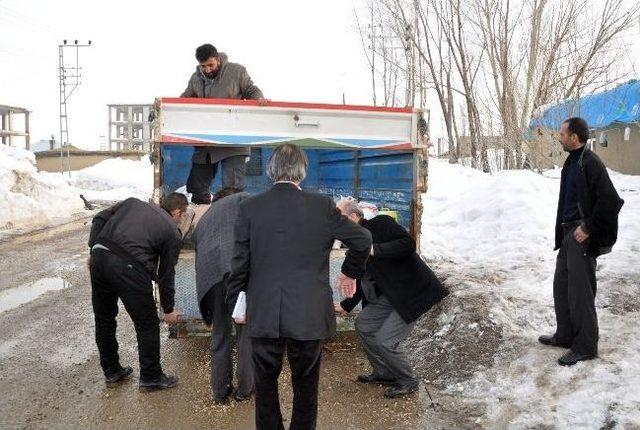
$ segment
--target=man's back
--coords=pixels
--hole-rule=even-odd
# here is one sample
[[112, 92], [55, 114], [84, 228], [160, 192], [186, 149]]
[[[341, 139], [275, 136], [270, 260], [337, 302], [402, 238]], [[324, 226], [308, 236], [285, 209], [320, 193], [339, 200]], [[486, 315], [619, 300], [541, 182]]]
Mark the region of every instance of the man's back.
[[231, 259], [233, 255], [233, 229], [240, 203], [249, 197], [249, 193], [243, 192], [230, 195], [214, 202], [199, 221], [194, 231], [194, 238], [196, 250], [196, 280], [199, 302], [213, 285], [219, 283], [231, 269]]
[[325, 339], [335, 332], [335, 320], [329, 276], [329, 256], [334, 239], [339, 239], [351, 246], [343, 267], [343, 273], [351, 277], [359, 277], [364, 270], [364, 263], [370, 247], [370, 233], [341, 216], [330, 197], [300, 191], [294, 184], [277, 184], [270, 190], [247, 200], [241, 204], [236, 229], [236, 249], [233, 264], [233, 275], [229, 282], [230, 295], [238, 285], [246, 285], [247, 297], [247, 320], [250, 336], [272, 338], [284, 337], [299, 340]]
[[95, 242], [110, 245], [104, 242], [114, 243], [125, 250], [131, 256], [144, 265], [150, 273], [155, 273], [158, 258], [166, 248], [179, 248], [181, 237], [176, 225], [167, 212], [162, 209], [134, 198], [129, 198], [117, 205], [113, 214], [109, 218], [97, 237]]

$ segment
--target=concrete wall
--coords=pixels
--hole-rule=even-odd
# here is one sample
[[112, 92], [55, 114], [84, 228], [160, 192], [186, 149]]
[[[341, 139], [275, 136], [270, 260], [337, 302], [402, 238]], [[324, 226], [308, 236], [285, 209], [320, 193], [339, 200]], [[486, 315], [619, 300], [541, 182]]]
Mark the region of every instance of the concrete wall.
[[[621, 173], [636, 175], [640, 175], [640, 124], [624, 124], [612, 126], [606, 129], [595, 131], [588, 144], [590, 148], [599, 156], [607, 167]], [[543, 167], [551, 167], [552, 162], [561, 166], [566, 158], [566, 154], [562, 149], [557, 140], [557, 133], [539, 129], [534, 131], [534, 140], [530, 144], [534, 152], [538, 155], [537, 159]], [[601, 146], [598, 142], [603, 130], [608, 140], [606, 147]], [[628, 141], [623, 140], [625, 127], [630, 127], [630, 136]]]
[[[138, 151], [123, 151], [119, 152], [107, 151], [88, 151], [79, 153], [70, 153], [70, 170], [75, 171], [90, 167], [110, 158], [123, 158], [133, 160], [140, 160], [146, 153]], [[47, 151], [36, 154], [36, 159], [38, 170], [50, 172], [59, 172], [61, 165], [60, 155], [59, 151]], [[67, 169], [67, 159], [65, 154], [63, 162], [65, 172]]]
[[[595, 133], [595, 137], [594, 152], [600, 157], [607, 167], [622, 173], [636, 175], [640, 175], [640, 125], [634, 124], [613, 127], [606, 130], [607, 146], [603, 147], [598, 142], [600, 135], [599, 131]], [[630, 137], [628, 141], [623, 140], [625, 126], [630, 127]]]

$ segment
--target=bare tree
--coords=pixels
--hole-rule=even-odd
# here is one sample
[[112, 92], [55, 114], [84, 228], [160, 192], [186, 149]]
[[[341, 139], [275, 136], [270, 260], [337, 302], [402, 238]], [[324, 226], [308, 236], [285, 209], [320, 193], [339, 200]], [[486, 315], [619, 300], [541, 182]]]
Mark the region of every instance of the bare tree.
[[452, 61], [449, 48], [446, 42], [445, 31], [444, 27], [436, 22], [436, 25], [430, 25], [428, 16], [429, 8], [424, 8], [419, 0], [406, 1], [402, 0], [380, 0], [389, 16], [404, 29], [405, 33], [421, 63], [420, 67], [425, 67], [429, 80], [429, 87], [435, 90], [443, 116], [447, 134], [449, 163], [458, 163], [458, 158], [456, 148], [457, 138], [454, 121], [455, 111], [454, 104], [452, 74]]
[[[386, 104], [403, 88], [406, 105], [424, 105], [428, 89], [434, 91], [443, 116], [449, 147], [449, 162], [458, 162], [460, 132], [469, 133], [471, 165], [489, 172], [489, 161], [486, 135], [494, 135], [494, 124], [498, 127], [502, 168], [523, 168], [525, 158], [543, 159], [542, 153], [525, 140], [525, 133], [534, 112], [543, 106], [569, 98], [578, 98], [624, 79], [630, 69], [623, 62], [625, 51], [617, 39], [638, 20], [640, 5], [636, 4], [627, 9], [623, 5], [625, 0], [605, 0], [601, 5], [589, 0], [371, 0], [382, 40], [392, 42], [372, 47], [373, 55], [381, 59], [383, 88]], [[464, 106], [465, 127], [460, 128], [456, 116], [456, 105]], [[397, 55], [395, 50], [404, 50], [404, 56]], [[377, 70], [371, 59], [372, 70]]]
[[496, 99], [501, 121], [504, 143], [504, 161], [507, 168], [522, 168], [524, 133], [535, 109], [545, 104], [572, 97], [578, 97], [602, 87], [603, 80], [606, 86], [618, 80], [620, 76], [603, 78], [604, 72], [615, 64], [620, 55], [612, 55], [611, 50], [615, 38], [631, 26], [638, 15], [638, 5], [626, 10], [622, 7], [623, 0], [606, 0], [599, 14], [589, 19], [594, 4], [585, 0], [570, 0], [566, 1], [540, 0], [517, 1], [511, 0], [471, 0], [480, 19], [475, 22], [481, 33], [486, 46], [490, 73], [494, 76], [492, 90], [488, 95]]

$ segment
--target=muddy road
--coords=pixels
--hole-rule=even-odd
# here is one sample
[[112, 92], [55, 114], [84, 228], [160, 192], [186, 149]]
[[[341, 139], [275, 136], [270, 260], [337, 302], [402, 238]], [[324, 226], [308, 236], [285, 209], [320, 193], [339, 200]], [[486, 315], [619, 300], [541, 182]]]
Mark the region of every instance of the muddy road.
[[[253, 401], [215, 407], [209, 389], [209, 338], [169, 339], [166, 327], [162, 327], [162, 363], [166, 373], [177, 373], [181, 379], [179, 387], [165, 392], [140, 393], [137, 388], [138, 363], [134, 328], [121, 306], [118, 322], [121, 362], [134, 368], [133, 378], [116, 388], [105, 388], [93, 336], [94, 325], [91, 308], [89, 275], [85, 263], [88, 253], [86, 245], [91, 219], [84, 219], [46, 230], [3, 240], [0, 244], [0, 297], [9, 309], [0, 310], [0, 428], [98, 428], [253, 429]], [[439, 428], [439, 420], [425, 387], [418, 394], [403, 400], [384, 399], [382, 387], [361, 385], [354, 382], [356, 376], [369, 370], [364, 354], [353, 338], [346, 336], [329, 345], [324, 355], [321, 380], [318, 429], [394, 429]], [[284, 416], [288, 419], [291, 409], [290, 374], [286, 366], [280, 381]], [[30, 301], [29, 292], [36, 288], [47, 292]]]

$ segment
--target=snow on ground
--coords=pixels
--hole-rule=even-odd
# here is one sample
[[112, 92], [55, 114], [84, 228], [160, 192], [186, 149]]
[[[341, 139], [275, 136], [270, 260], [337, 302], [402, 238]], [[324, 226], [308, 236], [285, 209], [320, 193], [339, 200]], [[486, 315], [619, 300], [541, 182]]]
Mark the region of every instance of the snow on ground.
[[113, 202], [132, 197], [147, 200], [151, 195], [153, 188], [153, 167], [147, 156], [140, 161], [121, 159], [108, 159], [94, 166], [72, 173], [70, 178], [66, 174], [43, 172], [37, 172], [34, 153], [20, 148], [0, 144], [0, 231], [4, 234], [15, 230], [24, 231], [57, 223], [81, 214], [88, 214], [79, 195], [82, 194], [89, 200]]
[[116, 201], [123, 200], [129, 197], [135, 197], [145, 201], [151, 196], [153, 189], [153, 166], [148, 156], [144, 156], [142, 160], [137, 161], [119, 158], [108, 159], [98, 164], [76, 172], [72, 172], [71, 184], [89, 200], [97, 200]]
[[5, 230], [30, 226], [42, 226], [50, 223], [53, 219], [69, 217], [75, 212], [82, 211], [83, 204], [73, 188], [60, 176], [37, 171], [34, 154], [23, 149], [0, 144], [0, 230]]
[[[499, 344], [490, 365], [485, 368], [479, 366], [472, 377], [463, 380], [441, 379], [445, 391], [467, 405], [469, 411], [478, 411], [472, 405], [482, 405], [482, 413], [468, 417], [467, 425], [482, 428], [550, 428], [573, 429], [640, 428], [640, 332], [636, 328], [640, 310], [640, 266], [636, 262], [640, 249], [640, 177], [610, 172], [613, 182], [625, 203], [619, 218], [619, 239], [612, 253], [598, 258], [598, 288], [597, 303], [600, 326], [599, 359], [567, 368], [560, 367], [555, 361], [565, 350], [538, 345], [538, 334], [552, 333], [555, 326], [552, 292], [552, 283], [556, 252], [552, 252], [554, 226], [560, 177], [558, 169], [540, 175], [526, 171], [505, 171], [492, 175], [442, 161], [430, 160], [428, 193], [424, 197], [422, 253], [450, 278], [448, 283], [456, 300], [462, 303], [480, 298], [487, 307], [481, 327], [500, 327], [501, 334], [493, 337]], [[451, 320], [469, 310], [447, 309], [439, 319], [446, 321], [445, 332], [452, 325]], [[454, 337], [479, 330], [476, 323], [448, 334]], [[439, 339], [435, 334], [433, 346], [439, 343], [456, 344], [455, 339]], [[475, 347], [482, 352], [483, 340]]]

